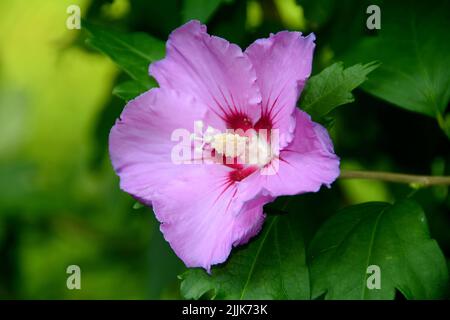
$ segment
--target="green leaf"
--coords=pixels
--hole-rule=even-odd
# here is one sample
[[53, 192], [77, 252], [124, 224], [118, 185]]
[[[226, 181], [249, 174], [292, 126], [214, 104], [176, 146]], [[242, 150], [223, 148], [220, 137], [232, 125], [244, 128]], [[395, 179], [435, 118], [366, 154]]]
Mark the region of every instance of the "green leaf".
[[226, 263], [212, 269], [212, 274], [208, 275], [203, 269], [191, 269], [180, 276], [182, 280], [181, 287], [181, 295], [188, 299], [198, 299], [209, 294], [214, 299], [310, 299], [310, 285], [300, 221], [295, 214], [282, 214], [284, 215], [269, 216], [266, 220], [263, 230], [258, 237], [246, 246], [235, 251]]
[[[319, 230], [311, 244], [309, 253], [312, 288], [312, 296], [317, 297], [325, 294], [325, 299], [394, 299], [396, 288], [408, 299], [429, 299], [442, 298], [445, 293], [448, 283], [448, 273], [445, 259], [436, 242], [430, 238], [424, 213], [422, 209], [414, 202], [407, 200], [393, 205], [382, 202], [370, 202], [349, 207], [342, 210], [336, 215], [329, 219]], [[367, 274], [367, 268], [372, 265], [380, 266], [380, 289], [368, 289], [367, 280], [371, 273]]]
[[124, 71], [134, 80], [146, 88], [152, 87], [155, 83], [148, 73], [148, 69], [151, 62], [162, 59], [165, 53], [165, 46], [163, 42], [144, 33], [124, 33], [115, 31], [83, 21], [83, 26], [90, 34], [86, 41], [92, 47], [98, 50], [108, 56]]
[[196, 19], [204, 23], [208, 22], [211, 17], [222, 3], [230, 3], [235, 0], [185, 0], [183, 4], [182, 14], [182, 18], [184, 22], [194, 19]]
[[355, 101], [351, 91], [364, 82], [367, 78], [368, 74], [378, 67], [378, 63], [372, 62], [364, 65], [360, 64], [354, 65], [345, 69], [342, 63], [336, 63], [328, 67], [318, 74], [311, 77], [307, 82], [300, 101], [300, 108], [312, 116], [313, 119], [319, 121], [336, 107]]
[[[113, 94], [126, 101], [127, 101], [131, 100], [144, 92], [148, 90], [148, 88], [136, 81], [126, 81], [124, 82], [119, 84], [113, 88]], [[157, 85], [155, 81], [152, 87], [156, 87]]]
[[381, 62], [381, 66], [371, 75], [370, 79], [361, 87], [366, 91], [399, 107], [433, 117], [444, 112], [449, 103], [450, 97], [450, 78], [449, 74], [450, 66], [450, 21], [449, 17], [450, 7], [450, 2], [446, 0], [414, 1], [400, 1], [385, 1], [381, 6], [381, 28], [375, 35], [366, 35], [355, 45], [348, 48], [348, 52], [342, 57], [348, 63], [377, 60]]

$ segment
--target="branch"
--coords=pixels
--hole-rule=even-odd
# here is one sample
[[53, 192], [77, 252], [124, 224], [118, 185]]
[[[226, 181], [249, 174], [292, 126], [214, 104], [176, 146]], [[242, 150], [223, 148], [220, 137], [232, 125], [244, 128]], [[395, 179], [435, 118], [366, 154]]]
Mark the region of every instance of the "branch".
[[361, 171], [347, 170], [341, 170], [340, 178], [345, 179], [365, 179], [386, 181], [391, 182], [398, 183], [415, 184], [421, 186], [444, 185], [450, 185], [450, 176], [431, 176], [419, 175], [405, 174], [386, 172]]

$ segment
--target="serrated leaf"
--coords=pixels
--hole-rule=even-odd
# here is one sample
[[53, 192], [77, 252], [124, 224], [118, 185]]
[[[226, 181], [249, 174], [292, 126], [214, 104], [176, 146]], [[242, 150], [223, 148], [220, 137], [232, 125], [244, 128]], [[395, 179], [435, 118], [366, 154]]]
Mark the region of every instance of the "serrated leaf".
[[450, 2], [446, 0], [414, 1], [385, 1], [380, 4], [381, 14], [381, 29], [375, 34], [363, 36], [355, 45], [348, 48], [348, 52], [341, 57], [348, 63], [376, 60], [381, 62], [380, 68], [376, 70], [361, 88], [366, 91], [399, 107], [433, 117], [444, 112], [450, 102], [450, 78], [449, 74], [450, 66], [450, 32], [450, 21], [449, 17], [450, 7]]
[[144, 33], [123, 33], [83, 21], [83, 26], [90, 34], [86, 41], [89, 45], [103, 53], [109, 57], [124, 71], [134, 80], [138, 82], [146, 88], [151, 88], [155, 82], [148, 74], [148, 70], [150, 63], [163, 58], [165, 53], [165, 43]]
[[[126, 81], [124, 82], [119, 84], [114, 87], [112, 93], [118, 97], [126, 101], [132, 100], [133, 99], [148, 90], [148, 88], [136, 81]], [[156, 81], [153, 80], [153, 84], [152, 87], [153, 87], [157, 86]]]
[[222, 3], [229, 3], [235, 0], [184, 0], [183, 5], [182, 14], [182, 18], [184, 22], [194, 19], [196, 19], [204, 23], [208, 22], [211, 17]]
[[294, 213], [267, 217], [263, 230], [257, 238], [253, 240], [245, 247], [237, 249], [226, 263], [213, 268], [210, 276], [203, 269], [190, 269], [182, 275], [181, 294], [187, 299], [198, 299], [205, 295], [210, 295], [215, 299], [309, 299], [310, 293], [309, 275], [306, 264], [304, 244], [299, 225], [300, 221]]
[[[325, 299], [394, 299], [396, 288], [408, 299], [431, 299], [442, 298], [448, 286], [448, 273], [445, 259], [436, 242], [430, 238], [424, 213], [422, 209], [414, 202], [407, 200], [393, 205], [382, 202], [372, 202], [356, 205], [344, 209], [327, 221], [317, 233], [311, 244], [309, 252], [312, 289], [312, 297], [321, 297], [325, 292]], [[368, 289], [367, 282], [368, 275], [367, 268], [372, 265], [380, 266], [380, 289]]]
[[358, 64], [352, 66], [344, 69], [343, 64], [339, 62], [328, 67], [318, 74], [311, 77], [307, 82], [305, 88], [302, 93], [300, 103], [300, 108], [307, 112], [314, 120], [319, 121], [336, 107], [355, 101], [351, 92], [366, 80], [368, 74], [378, 67], [378, 63], [372, 62], [364, 65]]

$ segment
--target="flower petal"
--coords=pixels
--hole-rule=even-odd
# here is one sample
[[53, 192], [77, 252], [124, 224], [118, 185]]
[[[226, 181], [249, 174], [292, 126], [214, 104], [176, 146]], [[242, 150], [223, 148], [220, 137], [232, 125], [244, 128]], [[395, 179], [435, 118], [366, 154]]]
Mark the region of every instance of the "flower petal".
[[[150, 65], [150, 73], [158, 82], [161, 87], [166, 87], [187, 92], [209, 107], [218, 117], [223, 119], [223, 125], [216, 129], [223, 129], [227, 119], [234, 115], [246, 115], [251, 120], [257, 120], [259, 113], [261, 97], [256, 81], [256, 75], [250, 60], [243, 53], [239, 47], [221, 38], [209, 35], [206, 31], [206, 26], [202, 25], [197, 21], [191, 21], [172, 32], [166, 46], [166, 58]], [[217, 122], [211, 125], [218, 126]]]
[[275, 158], [268, 166], [241, 181], [242, 185], [241, 188], [249, 189], [253, 186], [260, 186], [267, 191], [273, 197], [284, 195], [292, 195], [309, 192], [317, 192], [323, 184], [329, 186], [339, 175], [339, 159], [334, 153], [332, 143], [326, 129], [311, 120], [308, 114], [296, 108], [294, 112], [296, 123], [296, 127], [293, 140], [288, 146], [281, 151], [279, 159]]
[[275, 199], [269, 196], [264, 196], [260, 194], [252, 200], [245, 202], [245, 203], [238, 216], [234, 225], [233, 232], [234, 236], [236, 240], [233, 244], [235, 246], [246, 244], [251, 238], [258, 234], [262, 227], [265, 217], [263, 213], [263, 206], [268, 203], [273, 201]]
[[118, 120], [111, 130], [109, 140], [110, 155], [113, 167], [120, 178], [121, 189], [129, 193], [144, 203], [150, 204], [154, 193], [163, 185], [170, 183], [180, 172], [194, 165], [175, 164], [172, 160], [172, 150], [179, 142], [170, 140], [175, 129], [186, 129], [187, 133], [193, 131], [195, 120], [208, 118], [207, 108], [198, 103], [194, 99], [171, 90], [156, 88], [141, 95], [128, 103]]
[[179, 179], [169, 186], [163, 188], [153, 202], [154, 212], [161, 223], [161, 230], [175, 252], [185, 263], [189, 267], [204, 267], [209, 273], [211, 265], [223, 262], [227, 259], [233, 246], [245, 243], [260, 230], [265, 217], [262, 211], [263, 205], [273, 199], [268, 197], [258, 197], [246, 203], [239, 202], [239, 194], [235, 183], [229, 179], [229, 174], [232, 169], [222, 165], [211, 164], [195, 168], [180, 175]]
[[286, 146], [292, 139], [295, 126], [295, 120], [292, 114], [296, 107], [296, 103], [307, 79], [311, 72], [313, 51], [315, 46], [315, 36], [312, 34], [304, 38], [299, 32], [293, 32], [283, 31], [264, 39], [258, 39], [246, 49], [245, 53], [250, 59], [256, 71], [258, 85], [260, 89], [262, 98], [262, 112], [260, 122], [262, 127], [271, 126], [280, 130], [280, 147]]

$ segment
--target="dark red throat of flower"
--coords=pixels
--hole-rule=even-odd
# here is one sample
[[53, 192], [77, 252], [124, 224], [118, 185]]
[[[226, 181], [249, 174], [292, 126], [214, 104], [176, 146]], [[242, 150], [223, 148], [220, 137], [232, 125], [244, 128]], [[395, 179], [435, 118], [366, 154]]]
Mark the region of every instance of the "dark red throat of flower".
[[233, 115], [228, 115], [226, 118], [227, 127], [231, 129], [236, 130], [240, 129], [244, 131], [248, 130], [253, 128], [253, 124], [252, 122], [246, 115], [242, 114], [231, 114]]
[[230, 172], [229, 177], [231, 181], [238, 182], [242, 180], [250, 175], [259, 169], [255, 166], [248, 166], [248, 167], [236, 169]]
[[[252, 129], [256, 131], [263, 129], [269, 130], [272, 129], [272, 122], [269, 115], [263, 114], [259, 120], [254, 124], [252, 122], [248, 116], [244, 114], [235, 114], [227, 115], [226, 120], [227, 126], [229, 129], [246, 131]], [[222, 163], [229, 167], [234, 169], [229, 175], [230, 181], [238, 182], [244, 179], [259, 169], [257, 166], [247, 166], [237, 163], [237, 158], [230, 162], [229, 158], [227, 164], [225, 156]]]

